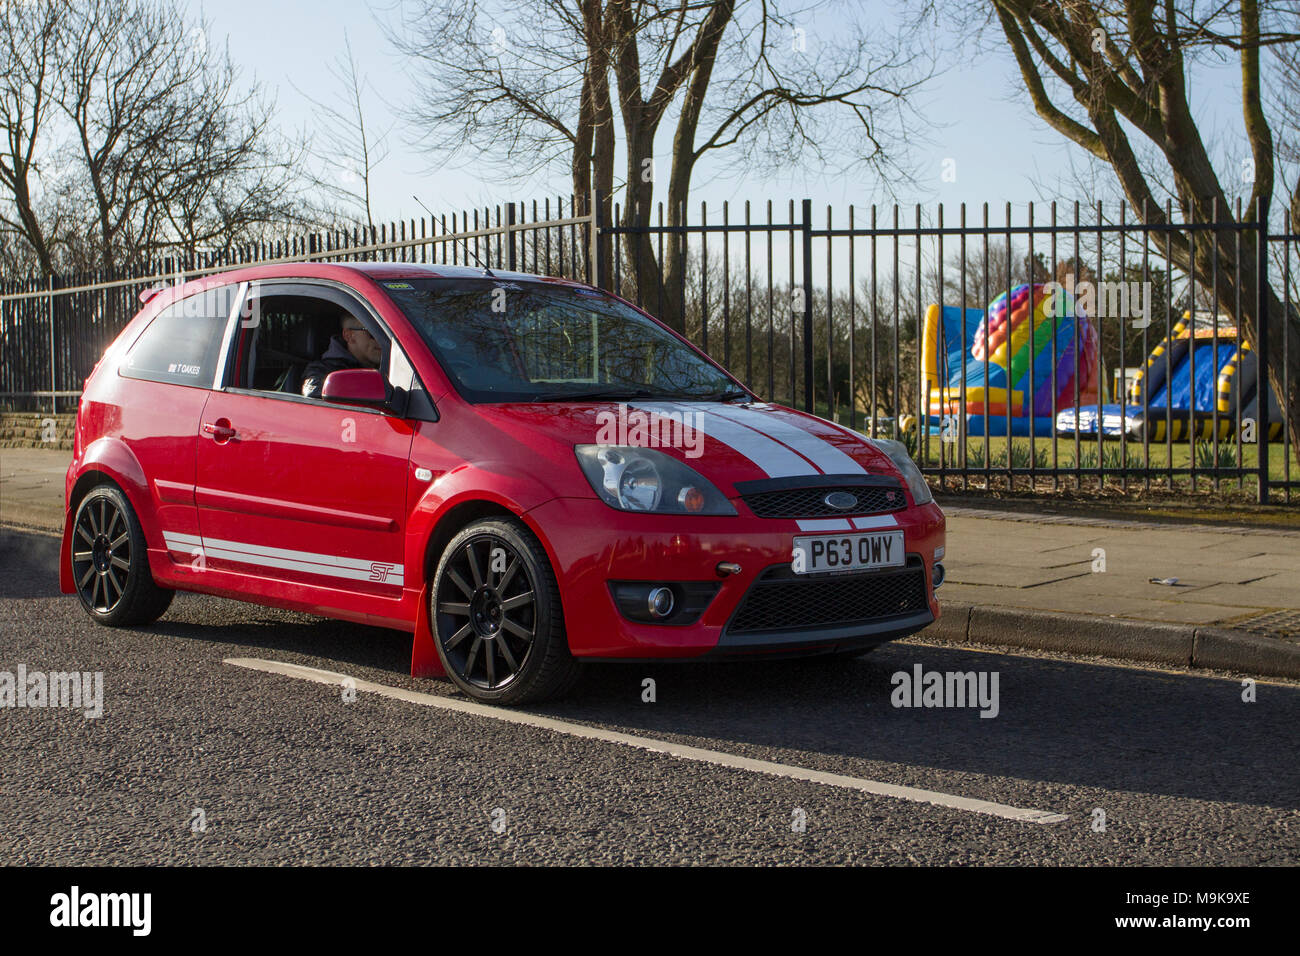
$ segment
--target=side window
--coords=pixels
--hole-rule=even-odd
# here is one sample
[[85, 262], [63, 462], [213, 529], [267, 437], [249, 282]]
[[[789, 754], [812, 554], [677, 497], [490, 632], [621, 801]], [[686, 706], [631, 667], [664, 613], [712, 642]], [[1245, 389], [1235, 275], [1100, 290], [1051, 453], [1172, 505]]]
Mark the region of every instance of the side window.
[[348, 303], [338, 298], [297, 294], [296, 290], [278, 294], [272, 289], [256, 290], [247, 311], [250, 317], [237, 329], [236, 351], [229, 375], [229, 382], [239, 388], [296, 396], [319, 397], [304, 388], [309, 383], [319, 384], [328, 371], [377, 364], [395, 386], [410, 389], [415, 372], [397, 348], [390, 348], [386, 336], [376, 339], [368, 330], [373, 324], [359, 303]]
[[223, 286], [189, 296], [169, 306], [156, 316], [131, 347], [118, 372], [126, 377], [198, 387], [211, 387], [219, 360], [224, 330], [233, 304], [236, 286]]
[[234, 367], [233, 383], [242, 388], [300, 395], [303, 373], [310, 364], [320, 359], [330, 348], [332, 336], [337, 335], [339, 323], [328, 303], [308, 297], [288, 295], [265, 295], [257, 298], [249, 311], [254, 321], [242, 324], [239, 330], [238, 353]]

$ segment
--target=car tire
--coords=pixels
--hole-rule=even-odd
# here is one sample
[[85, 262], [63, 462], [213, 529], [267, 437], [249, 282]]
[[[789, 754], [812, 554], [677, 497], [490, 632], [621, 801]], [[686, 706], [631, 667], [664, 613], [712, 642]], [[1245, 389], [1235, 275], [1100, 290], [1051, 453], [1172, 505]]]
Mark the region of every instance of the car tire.
[[93, 620], [102, 625], [116, 627], [150, 624], [160, 618], [172, 602], [174, 591], [157, 586], [151, 572], [144, 533], [136, 515], [125, 494], [116, 485], [100, 484], [91, 489], [80, 502], [74, 520], [70, 559], [74, 585], [82, 605]]
[[448, 677], [468, 696], [486, 703], [515, 705], [557, 697], [570, 689], [581, 675], [581, 664], [569, 654], [558, 585], [544, 548], [523, 522], [513, 518], [490, 518], [473, 522], [454, 536], [440, 556], [430, 589], [430, 614], [438, 655]]

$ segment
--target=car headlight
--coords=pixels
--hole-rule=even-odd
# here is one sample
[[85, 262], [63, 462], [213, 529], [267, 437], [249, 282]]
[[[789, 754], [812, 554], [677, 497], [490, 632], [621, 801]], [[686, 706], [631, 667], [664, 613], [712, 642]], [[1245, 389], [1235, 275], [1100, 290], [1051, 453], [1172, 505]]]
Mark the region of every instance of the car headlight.
[[911, 494], [915, 504], [919, 506], [933, 501], [932, 493], [919, 467], [911, 458], [905, 445], [898, 441], [890, 439], [873, 438], [869, 440], [887, 454], [895, 466], [900, 472]]
[[708, 480], [676, 459], [659, 451], [628, 446], [578, 445], [575, 451], [580, 467], [599, 497], [612, 507], [623, 511], [668, 514], [736, 515], [734, 507]]

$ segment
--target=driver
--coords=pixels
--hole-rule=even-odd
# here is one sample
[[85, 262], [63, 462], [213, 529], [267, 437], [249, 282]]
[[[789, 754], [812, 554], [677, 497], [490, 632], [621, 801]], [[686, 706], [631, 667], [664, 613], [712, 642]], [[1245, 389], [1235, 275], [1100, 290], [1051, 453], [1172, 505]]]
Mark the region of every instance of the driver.
[[302, 394], [307, 397], [319, 398], [327, 375], [336, 370], [366, 368], [378, 369], [382, 358], [381, 347], [357, 318], [345, 312], [342, 318], [340, 335], [333, 336], [325, 353], [318, 359], [307, 366], [303, 374]]

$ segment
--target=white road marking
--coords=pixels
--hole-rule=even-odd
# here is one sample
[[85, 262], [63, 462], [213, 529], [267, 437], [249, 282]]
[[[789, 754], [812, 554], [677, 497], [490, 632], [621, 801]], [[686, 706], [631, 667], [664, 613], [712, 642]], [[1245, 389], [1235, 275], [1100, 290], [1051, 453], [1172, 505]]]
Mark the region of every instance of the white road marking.
[[234, 666], [331, 685], [341, 686], [350, 679], [355, 690], [375, 693], [384, 697], [561, 733], [580, 738], [618, 744], [723, 767], [796, 779], [873, 794], [1024, 822], [1047, 824], [1065, 822], [1069, 815], [1012, 806], [981, 800], [788, 765], [577, 724], [520, 711], [486, 705], [467, 700], [417, 692], [352, 678], [345, 674], [272, 660], [251, 658], [229, 658], [222, 662]]

